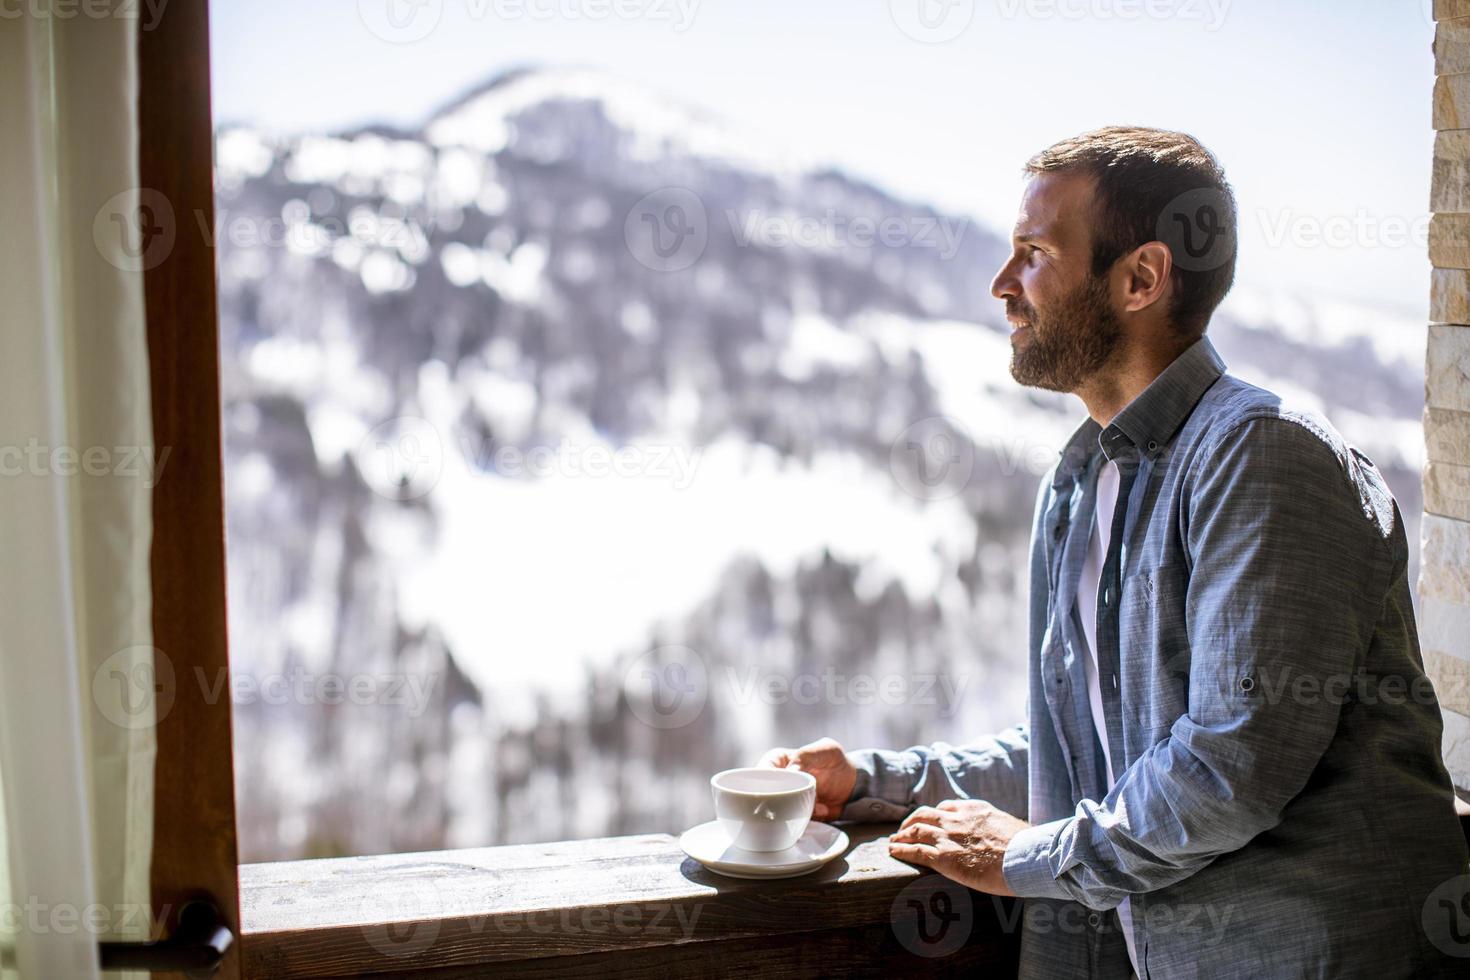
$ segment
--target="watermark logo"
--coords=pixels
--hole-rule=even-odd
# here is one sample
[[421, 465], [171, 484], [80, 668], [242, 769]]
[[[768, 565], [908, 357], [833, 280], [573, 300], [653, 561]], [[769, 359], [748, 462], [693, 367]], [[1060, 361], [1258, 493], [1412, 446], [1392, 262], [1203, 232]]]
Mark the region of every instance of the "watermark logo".
[[891, 18], [900, 31], [913, 40], [928, 44], [938, 44], [952, 40], [964, 32], [973, 21], [976, 5], [974, 0], [889, 0], [888, 6]]
[[441, 920], [447, 913], [442, 895], [433, 881], [417, 875], [412, 877], [393, 878], [367, 896], [359, 907], [363, 936], [378, 953], [397, 959], [414, 957], [428, 949], [438, 937]]
[[966, 888], [938, 875], [924, 875], [904, 888], [891, 905], [890, 920], [893, 933], [903, 947], [916, 955], [927, 958], [936, 958], [951, 955], [964, 946], [971, 934], [975, 918], [971, 895]]
[[364, 478], [375, 492], [392, 500], [405, 501], [421, 498], [432, 490], [442, 475], [444, 464], [444, 450], [438, 431], [425, 419], [415, 416], [398, 416], [377, 425], [359, 442], [356, 455], [358, 467]]
[[392, 44], [411, 44], [423, 40], [438, 27], [444, 13], [444, 0], [358, 0], [358, 15], [365, 27], [379, 39]]
[[917, 421], [903, 430], [890, 446], [889, 465], [893, 477], [904, 491], [921, 500], [934, 501], [956, 496], [968, 483], [975, 467], [975, 451], [973, 443], [955, 420], [941, 415]]
[[1156, 238], [1170, 247], [1174, 264], [1182, 269], [1198, 272], [1209, 271], [1225, 265], [1235, 254], [1236, 240], [1231, 218], [1233, 212], [1229, 199], [1222, 191], [1206, 187], [1189, 191], [1173, 199], [1163, 210], [1157, 222]]
[[707, 701], [709, 690], [708, 672], [704, 659], [695, 651], [685, 646], [671, 645], [653, 649], [637, 657], [624, 673], [623, 690], [631, 711], [637, 718], [655, 729], [666, 730], [684, 727], [700, 717]]
[[1442, 883], [1431, 892], [1423, 907], [1421, 922], [1426, 934], [1435, 947], [1449, 956], [1460, 958], [1470, 958], [1470, 875], [1459, 875]]
[[158, 266], [170, 255], [176, 241], [177, 229], [173, 207], [167, 197], [160, 192], [149, 188], [124, 190], [108, 199], [94, 215], [92, 234], [95, 247], [104, 260], [119, 270], [133, 273], [147, 271]]
[[114, 653], [101, 663], [94, 672], [91, 685], [93, 703], [104, 718], [119, 728], [130, 730], [150, 729], [163, 720], [171, 710], [177, 693], [175, 672], [170, 658], [162, 651], [146, 645], [125, 648]]
[[639, 199], [628, 212], [624, 225], [624, 238], [629, 251], [639, 263], [654, 271], [673, 272], [687, 269], [700, 259], [708, 245], [709, 233], [708, 217], [702, 200], [691, 189], [680, 187], [666, 187], [654, 191]]

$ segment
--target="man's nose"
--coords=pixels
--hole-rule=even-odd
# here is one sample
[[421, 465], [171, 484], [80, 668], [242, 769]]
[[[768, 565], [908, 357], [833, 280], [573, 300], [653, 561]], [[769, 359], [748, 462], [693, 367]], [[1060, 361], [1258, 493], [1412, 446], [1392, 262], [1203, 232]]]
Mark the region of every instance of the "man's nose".
[[998, 272], [992, 282], [990, 291], [994, 298], [1004, 300], [1010, 298], [1019, 298], [1020, 292], [1019, 282], [1012, 271], [1012, 262], [1008, 261]]

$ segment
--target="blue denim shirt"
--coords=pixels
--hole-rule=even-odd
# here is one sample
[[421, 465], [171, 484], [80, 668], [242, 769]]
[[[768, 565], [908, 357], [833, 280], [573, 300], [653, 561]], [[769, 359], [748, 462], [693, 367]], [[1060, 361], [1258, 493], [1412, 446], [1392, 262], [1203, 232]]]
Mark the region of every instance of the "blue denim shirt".
[[[1441, 755], [1442, 721], [1433, 689], [1423, 671], [1406, 572], [1407, 545], [1398, 508], [1376, 467], [1326, 422], [1228, 374], [1208, 338], [1189, 347], [1106, 427], [1084, 421], [1039, 489], [1031, 551], [1028, 722], [963, 746], [934, 745], [850, 753], [860, 772], [845, 818], [896, 819], [914, 807], [953, 798], [983, 798], [1033, 824], [1012, 840], [1002, 866], [1007, 883], [1024, 899], [1021, 977], [1129, 977], [1129, 964], [1114, 907], [1130, 895], [1135, 945], [1144, 978], [1470, 976], [1470, 936], [1460, 943], [1439, 917], [1470, 908], [1467, 854]], [[1092, 525], [1097, 473], [1105, 458], [1116, 461], [1131, 483], [1110, 555], [1118, 572], [1099, 587], [1099, 671], [1110, 751], [1122, 770], [1110, 792], [1091, 715], [1082, 658], [1088, 655], [1075, 600]]]

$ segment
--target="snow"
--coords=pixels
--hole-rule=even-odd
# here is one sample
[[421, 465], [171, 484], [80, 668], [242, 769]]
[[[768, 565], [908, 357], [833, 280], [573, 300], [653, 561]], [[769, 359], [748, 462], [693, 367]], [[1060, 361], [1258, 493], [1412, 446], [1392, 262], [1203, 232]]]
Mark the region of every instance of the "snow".
[[1399, 363], [1422, 370], [1425, 353], [1427, 316], [1389, 303], [1372, 304], [1329, 297], [1301, 295], [1278, 289], [1236, 285], [1222, 305], [1220, 312], [1247, 325], [1258, 326], [1265, 325], [1297, 342], [1310, 347], [1332, 347], [1361, 340], [1371, 344], [1378, 359], [1386, 364]]
[[914, 351], [922, 357], [926, 374], [939, 396], [941, 409], [978, 445], [996, 450], [1005, 459], [1039, 459], [1030, 469], [1041, 473], [1052, 464], [1067, 438], [1086, 414], [1081, 402], [1072, 397], [1033, 392], [1035, 402], [1020, 396], [1022, 392], [1010, 373], [1011, 346], [1008, 333], [1000, 328], [972, 322], [937, 320], [913, 320], [892, 314], [870, 314], [855, 319], [852, 329], [872, 338], [890, 365], [901, 365]]
[[548, 259], [547, 249], [538, 242], [526, 242], [515, 249], [507, 259], [492, 251], [484, 250], [479, 253], [481, 275], [485, 283], [508, 300], [523, 304], [532, 304], [541, 296], [543, 284], [542, 275]]
[[576, 666], [598, 652], [633, 649], [646, 642], [650, 624], [686, 613], [710, 594], [732, 555], [756, 555], [774, 576], [786, 575], [827, 548], [839, 558], [872, 562], [874, 577], [896, 576], [914, 595], [933, 595], [973, 535], [973, 523], [957, 499], [913, 507], [892, 482], [871, 480], [871, 471], [856, 457], [820, 455], [810, 468], [785, 465], [770, 451], [725, 441], [702, 450], [646, 440], [630, 448], [642, 472], [593, 476], [575, 472], [594, 458], [587, 445], [570, 447], [553, 474], [533, 480], [483, 476], [450, 459], [432, 496], [442, 518], [440, 547], [404, 581], [403, 610], [408, 622], [437, 621], [470, 677], [487, 689], [506, 690], [523, 684], [576, 689], [584, 680]]
[[274, 150], [260, 134], [248, 129], [238, 128], [221, 132], [216, 145], [216, 165], [219, 170], [240, 177], [258, 177], [268, 172], [274, 160]]
[[[660, 97], [635, 84], [593, 70], [557, 69], [527, 73], [504, 79], [463, 103], [439, 114], [426, 128], [429, 143], [438, 147], [468, 147], [493, 155], [512, 145], [516, 137], [515, 116], [550, 101], [588, 101], [600, 103], [607, 117], [635, 140], [628, 154], [633, 160], [652, 160], [668, 155], [687, 155], [766, 172], [797, 172], [813, 168], [815, 162], [796, 158], [788, 147], [748, 132], [734, 133], [719, 120]], [[565, 148], [538, 146], [533, 151], [538, 158], [558, 157]]]
[[823, 367], [846, 373], [857, 370], [867, 363], [871, 355], [871, 347], [861, 335], [841, 329], [829, 319], [818, 314], [806, 313], [792, 317], [790, 332], [778, 363], [780, 372], [789, 379], [800, 381], [809, 379]]

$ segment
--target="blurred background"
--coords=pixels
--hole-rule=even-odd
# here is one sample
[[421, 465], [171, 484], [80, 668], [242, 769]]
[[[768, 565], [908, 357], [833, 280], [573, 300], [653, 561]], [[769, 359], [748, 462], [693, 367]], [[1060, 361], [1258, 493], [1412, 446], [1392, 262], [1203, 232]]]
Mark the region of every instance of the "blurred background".
[[1428, 0], [818, 0], [798, 5], [767, 0], [215, 0], [212, 21], [231, 638], [241, 858], [244, 862], [681, 830], [710, 817], [707, 776], [770, 748], [832, 734], [850, 748], [962, 740], [1017, 723], [1024, 716], [1026, 550], [1037, 482], [1085, 411], [1076, 399], [1023, 389], [1009, 378], [1007, 328], [988, 284], [1005, 256], [1026, 157], [1056, 140], [1105, 123], [1186, 129], [1220, 156], [1240, 198], [1241, 255], [1236, 288], [1209, 333], [1234, 372], [1321, 410], [1387, 474], [1418, 547], [1432, 82]]

